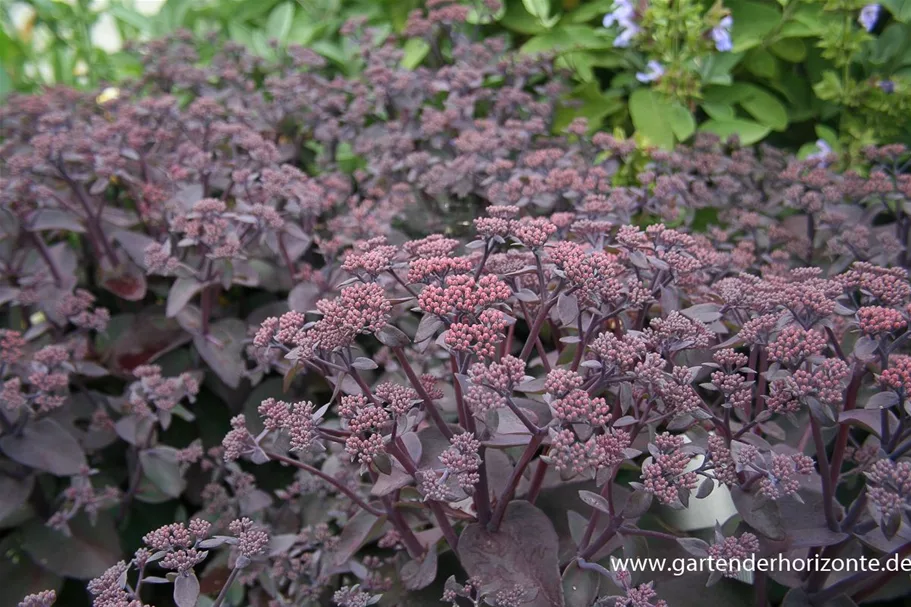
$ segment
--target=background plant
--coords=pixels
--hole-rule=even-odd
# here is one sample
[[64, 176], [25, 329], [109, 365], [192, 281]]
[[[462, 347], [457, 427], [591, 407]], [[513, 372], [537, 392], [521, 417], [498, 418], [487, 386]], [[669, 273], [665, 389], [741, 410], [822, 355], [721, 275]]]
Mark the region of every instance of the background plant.
[[[518, 34], [523, 50], [558, 50], [581, 82], [575, 93], [584, 102], [585, 114], [591, 121], [612, 126], [633, 126], [653, 143], [668, 147], [691, 136], [696, 128], [723, 136], [735, 133], [746, 143], [771, 137], [777, 144], [796, 147], [820, 137], [838, 149], [849, 147], [854, 154], [873, 141], [907, 140], [907, 81], [909, 60], [907, 7], [899, 3], [884, 3], [869, 34], [857, 20], [865, 3], [783, 2], [740, 0], [711, 5], [694, 2], [617, 3], [609, 0], [587, 3], [566, 3], [560, 7], [542, 3], [511, 1], [498, 24]], [[604, 32], [602, 18], [625, 6], [630, 6], [629, 28], [613, 24]], [[616, 39], [633, 30], [628, 46], [616, 48]], [[649, 61], [656, 61], [663, 71], [660, 75], [647, 69]], [[731, 16], [730, 28], [719, 27], [725, 13]], [[547, 7], [547, 18], [537, 18], [538, 6]], [[645, 84], [635, 76], [652, 73]], [[722, 50], [714, 43], [716, 36], [723, 40]], [[671, 93], [670, 100], [651, 91]], [[726, 30], [730, 36], [731, 48], [727, 46]]]
[[[911, 58], [908, 6], [896, 0], [883, 3], [868, 33], [858, 21], [864, 2], [741, 0], [713, 4], [687, 1], [671, 3], [558, 2], [511, 0], [492, 13], [477, 10], [483, 3], [467, 3], [474, 36], [509, 33], [512, 45], [528, 53], [557, 52], [557, 66], [572, 69], [577, 83], [572, 94], [580, 104], [557, 118], [564, 125], [577, 116], [587, 117], [590, 125], [636, 131], [651, 142], [669, 149], [676, 141], [687, 141], [698, 129], [725, 137], [735, 132], [747, 144], [767, 139], [807, 155], [814, 152], [817, 139], [857, 160], [864, 145], [908, 140], [908, 74]], [[363, 2], [335, 0], [195, 3], [171, 0], [152, 18], [137, 13], [127, 2], [116, 2], [99, 9], [53, 2], [26, 3], [36, 10], [33, 24], [15, 29], [6, 14], [1, 48], [4, 57], [3, 90], [33, 90], [42, 84], [92, 85], [137, 75], [140, 68], [128, 52], [105, 53], [91, 46], [91, 26], [102, 18], [117, 26], [121, 39], [146, 39], [183, 28], [242, 43], [260, 57], [275, 58], [276, 51], [293, 42], [311, 47], [347, 74], [358, 68], [357, 45], [339, 33], [339, 27], [351, 16], [365, 17], [380, 35], [404, 31], [408, 14], [422, 2]], [[604, 18], [622, 4], [629, 7], [629, 21], [637, 33], [626, 48], [614, 45], [623, 29], [604, 27]], [[425, 60], [429, 50], [420, 37], [402, 38], [406, 65], [414, 66]], [[34, 41], [50, 36], [49, 47], [39, 51]], [[202, 55], [212, 54], [212, 47], [200, 40]], [[36, 73], [39, 61], [48, 67]]]

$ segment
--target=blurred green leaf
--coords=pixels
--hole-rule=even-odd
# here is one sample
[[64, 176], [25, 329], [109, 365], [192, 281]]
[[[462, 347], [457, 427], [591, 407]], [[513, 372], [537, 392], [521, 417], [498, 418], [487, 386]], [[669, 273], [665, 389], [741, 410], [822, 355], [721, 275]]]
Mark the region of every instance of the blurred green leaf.
[[749, 84], [737, 85], [746, 90], [739, 102], [743, 109], [759, 122], [777, 131], [782, 131], [788, 126], [788, 115], [787, 110], [783, 103], [774, 95], [761, 87]]
[[781, 58], [792, 63], [799, 63], [805, 60], [807, 55], [807, 51], [805, 43], [800, 38], [786, 38], [778, 41], [770, 45], [769, 49], [772, 53]]
[[545, 32], [547, 29], [533, 16], [527, 11], [520, 0], [509, 0], [506, 5], [506, 12], [499, 21], [502, 26], [510, 30], [527, 35], [533, 35]]
[[744, 63], [745, 67], [753, 74], [761, 78], [772, 80], [776, 79], [779, 71], [778, 62], [775, 56], [765, 49], [754, 49], [747, 54]]
[[701, 105], [702, 109], [712, 118], [723, 120], [730, 119], [735, 117], [735, 111], [732, 105], [721, 102], [712, 102], [704, 101]]
[[669, 110], [667, 115], [669, 123], [677, 140], [680, 141], [685, 141], [695, 132], [696, 128], [695, 120], [691, 112], [677, 101], [669, 105]]
[[610, 12], [615, 0], [595, 0], [587, 2], [565, 15], [563, 19], [571, 23], [585, 23], [597, 19], [599, 26], [606, 13]]
[[886, 7], [896, 20], [902, 22], [911, 22], [911, 0], [882, 0], [881, 4]]
[[407, 69], [412, 70], [419, 66], [430, 51], [430, 46], [423, 38], [411, 38], [404, 44], [403, 48], [404, 54], [402, 60], [402, 66]]
[[550, 14], [551, 9], [549, 0], [521, 0], [528, 13], [537, 19], [540, 24], [547, 28], [553, 27], [559, 19], [559, 16], [551, 17]]
[[724, 5], [730, 10], [734, 20], [732, 31], [733, 47], [734, 52], [741, 52], [760, 45], [764, 37], [769, 33], [780, 23], [781, 13], [779, 9], [770, 3], [764, 3], [748, 0], [727, 0]]
[[597, 29], [582, 25], [569, 25], [558, 27], [533, 37], [519, 49], [524, 53], [537, 53], [547, 51], [564, 51], [577, 49], [598, 50], [612, 49], [614, 36], [603, 28]]
[[631, 94], [629, 100], [629, 110], [633, 124], [637, 131], [652, 144], [670, 150], [675, 144], [674, 131], [670, 123], [670, 117], [669, 102], [659, 94], [648, 88], [639, 88]]
[[14, 84], [10, 76], [5, 67], [0, 66], [0, 100], [5, 99], [14, 89]]
[[871, 50], [869, 58], [870, 63], [877, 65], [884, 65], [898, 56], [908, 47], [911, 42], [911, 32], [909, 27], [899, 23], [891, 23], [882, 32], [871, 46]]
[[121, 5], [113, 5], [108, 10], [115, 19], [134, 28], [143, 33], [148, 33], [153, 20], [129, 7]]
[[282, 47], [288, 42], [288, 36], [291, 30], [295, 10], [294, 5], [290, 2], [286, 2], [275, 7], [270, 13], [265, 26], [265, 35], [268, 40], [277, 40]]

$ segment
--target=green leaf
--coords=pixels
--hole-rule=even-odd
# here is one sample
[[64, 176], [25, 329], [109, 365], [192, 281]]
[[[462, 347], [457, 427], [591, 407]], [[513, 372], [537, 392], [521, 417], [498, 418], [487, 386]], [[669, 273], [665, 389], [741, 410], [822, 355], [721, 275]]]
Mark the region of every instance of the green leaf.
[[12, 79], [6, 69], [2, 66], [0, 66], [0, 100], [5, 99], [14, 89], [14, 84]]
[[294, 4], [290, 2], [285, 2], [275, 7], [270, 13], [265, 26], [265, 34], [268, 40], [277, 40], [281, 46], [286, 45], [292, 25], [294, 16]]
[[739, 103], [748, 113], [760, 123], [768, 126], [777, 131], [783, 131], [788, 125], [788, 115], [787, 110], [783, 103], [774, 95], [762, 88], [754, 85], [739, 85], [749, 91], [741, 99]]
[[771, 80], [775, 80], [778, 76], [779, 70], [778, 59], [767, 50], [763, 49], [755, 49], [747, 54], [744, 63], [745, 67], [753, 74], [761, 78]]
[[746, 0], [727, 0], [724, 5], [731, 11], [734, 22], [732, 30], [733, 52], [741, 52], [757, 46], [762, 43], [764, 37], [778, 25], [781, 19], [781, 13], [778, 8], [768, 3], [763, 3]]
[[821, 124], [817, 124], [814, 129], [818, 138], [824, 140], [832, 149], [836, 153], [841, 153], [841, 146], [838, 135], [834, 129]]
[[526, 35], [534, 35], [542, 33], [547, 30], [539, 21], [526, 10], [521, 1], [514, 0], [506, 3], [506, 11], [499, 21], [500, 24], [507, 29], [513, 31]]
[[253, 31], [251, 35], [252, 45], [251, 50], [256, 54], [265, 59], [271, 59], [275, 57], [275, 52], [269, 43], [264, 32], [258, 29]]
[[298, 44], [303, 46], [307, 46], [317, 37], [325, 31], [327, 24], [323, 23], [315, 22], [312, 16], [305, 11], [296, 12], [287, 40], [288, 44]]
[[872, 46], [869, 61], [875, 65], [884, 65], [897, 56], [904, 50], [908, 43], [911, 36], [908, 27], [898, 23], [890, 23], [875, 41]]
[[820, 81], [813, 85], [813, 90], [819, 99], [826, 100], [832, 100], [840, 98], [843, 92], [842, 84], [838, 74], [830, 70], [824, 72]]
[[695, 132], [696, 128], [695, 120], [691, 112], [678, 102], [676, 102], [670, 105], [667, 117], [675, 136], [678, 141], [685, 141]]
[[539, 23], [548, 29], [554, 26], [560, 17], [550, 17], [550, 0], [522, 0], [523, 5], [528, 13], [537, 19]]
[[674, 130], [669, 121], [670, 103], [657, 93], [647, 88], [639, 88], [631, 94], [629, 100], [629, 110], [633, 124], [637, 131], [652, 144], [667, 149], [673, 148], [675, 141]]
[[790, 38], [819, 37], [840, 18], [834, 13], [825, 12], [820, 4], [801, 3], [791, 15], [790, 20], [783, 24], [778, 33], [778, 38]]
[[430, 46], [423, 38], [410, 38], [403, 46], [404, 55], [401, 64], [405, 69], [412, 70], [419, 66], [430, 51]]
[[2, 525], [6, 519], [19, 511], [26, 503], [32, 492], [35, 482], [35, 475], [30, 475], [20, 479], [4, 474], [0, 476], [0, 525]]
[[150, 31], [152, 22], [149, 17], [138, 12], [126, 6], [120, 5], [115, 5], [108, 8], [107, 10], [116, 20], [136, 29], [140, 32], [147, 33]]
[[722, 120], [731, 119], [735, 117], [735, 111], [732, 105], [721, 102], [712, 102], [706, 101], [701, 104], [702, 109], [712, 118]]
[[744, 58], [744, 53], [736, 53], [730, 52], [712, 54], [706, 62], [702, 74], [702, 78], [705, 84], [726, 85], [730, 85], [732, 82], [731, 72], [740, 62]]
[[896, 20], [904, 23], [911, 22], [911, 0], [882, 0], [881, 4], [888, 9]]
[[564, 16], [564, 20], [573, 23], [585, 23], [597, 19], [600, 25], [604, 15], [610, 11], [616, 0], [594, 0], [583, 4]]
[[253, 46], [252, 34], [251, 30], [237, 21], [232, 21], [228, 23], [228, 33], [231, 40], [244, 45], [251, 50]]
[[546, 51], [563, 51], [576, 49], [599, 50], [613, 49], [614, 36], [602, 28], [596, 30], [588, 26], [578, 25], [568, 25], [559, 27], [533, 37], [519, 49], [525, 53], [538, 53]]
[[789, 38], [776, 41], [768, 48], [773, 54], [783, 59], [792, 63], [799, 63], [805, 60], [807, 55], [807, 51], [806, 44], [800, 38]]
[[738, 135], [742, 145], [750, 145], [759, 141], [766, 137], [770, 131], [769, 127], [752, 121], [741, 119], [720, 120], [712, 119], [705, 122], [700, 126], [699, 130], [714, 133], [723, 139], [725, 139], [731, 135]]

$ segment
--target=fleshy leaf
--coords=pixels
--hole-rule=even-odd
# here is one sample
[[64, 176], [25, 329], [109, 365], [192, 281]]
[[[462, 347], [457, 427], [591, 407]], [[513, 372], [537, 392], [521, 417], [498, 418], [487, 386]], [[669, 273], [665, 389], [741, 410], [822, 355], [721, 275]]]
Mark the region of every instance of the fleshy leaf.
[[200, 590], [200, 584], [198, 579], [192, 571], [187, 575], [178, 575], [174, 583], [173, 596], [175, 602], [178, 607], [195, 607], [199, 598]]
[[475, 576], [484, 580], [482, 588], [485, 592], [510, 591], [517, 587], [525, 590], [523, 607], [560, 607], [564, 605], [562, 587], [558, 565], [558, 537], [550, 520], [542, 511], [526, 501], [513, 501], [508, 505], [502, 523], [496, 532], [489, 531], [485, 526], [476, 523], [468, 525], [462, 533], [459, 543], [459, 550], [463, 566], [470, 576]]
[[47, 417], [27, 424], [20, 435], [8, 435], [0, 438], [0, 450], [13, 460], [21, 464], [59, 476], [70, 476], [78, 474], [87, 464], [85, 454], [76, 439], [55, 421]]
[[238, 388], [244, 372], [246, 368], [243, 358], [244, 341], [246, 336], [246, 325], [243, 321], [233, 318], [229, 318], [220, 321], [211, 326], [210, 335], [198, 335], [194, 337], [194, 344], [200, 355], [219, 378], [230, 388]]

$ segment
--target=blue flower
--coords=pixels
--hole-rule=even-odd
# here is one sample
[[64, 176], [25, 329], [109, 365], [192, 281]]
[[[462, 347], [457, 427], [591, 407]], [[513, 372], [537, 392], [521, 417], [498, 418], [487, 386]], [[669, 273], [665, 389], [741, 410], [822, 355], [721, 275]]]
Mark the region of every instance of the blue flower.
[[730, 16], [725, 16], [711, 32], [711, 37], [715, 43], [716, 49], [720, 52], [728, 52], [732, 50], [733, 46], [730, 32], [733, 25], [733, 18]]
[[616, 0], [612, 6], [611, 12], [605, 15], [603, 21], [603, 26], [606, 28], [610, 27], [616, 23], [622, 27], [627, 23], [631, 22], [636, 12], [631, 0]]
[[818, 139], [815, 143], [817, 151], [807, 156], [808, 160], [820, 160], [820, 166], [824, 167], [829, 164], [825, 161], [828, 157], [832, 155], [833, 151], [830, 145], [824, 139]]
[[616, 0], [612, 6], [612, 11], [604, 16], [603, 24], [605, 28], [610, 27], [616, 24], [621, 30], [619, 34], [614, 41], [614, 47], [628, 47], [633, 38], [639, 33], [640, 29], [634, 20], [635, 16], [635, 7], [632, 0]]
[[871, 32], [874, 28], [881, 12], [881, 5], [877, 4], [870, 4], [863, 7], [860, 12], [858, 19], [858, 21], [867, 32]]
[[638, 72], [636, 75], [637, 80], [644, 83], [652, 82], [658, 79], [663, 75], [665, 71], [662, 65], [657, 60], [650, 60], [647, 64], [645, 72]]

